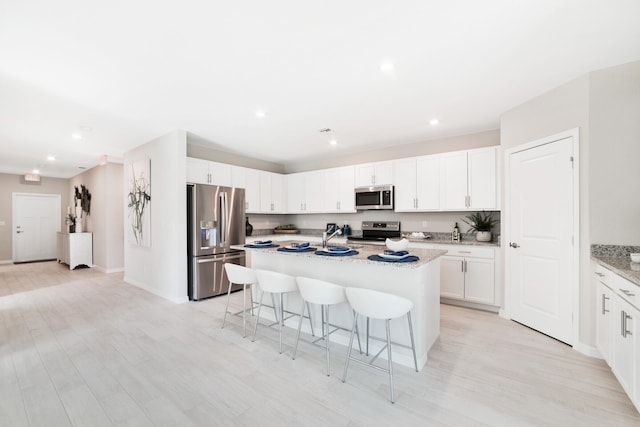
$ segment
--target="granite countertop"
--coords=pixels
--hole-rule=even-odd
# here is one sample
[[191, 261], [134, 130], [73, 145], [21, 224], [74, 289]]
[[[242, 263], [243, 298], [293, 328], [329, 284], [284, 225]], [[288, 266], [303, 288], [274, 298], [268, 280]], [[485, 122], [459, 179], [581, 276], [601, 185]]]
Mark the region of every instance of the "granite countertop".
[[[235, 245], [230, 248], [235, 249], [270, 252], [285, 256], [304, 257], [308, 258], [325, 259], [329, 261], [366, 263], [379, 266], [387, 266], [397, 268], [406, 268], [411, 269], [420, 267], [447, 253], [447, 250], [433, 249], [409, 248], [409, 253], [419, 257], [419, 260], [415, 262], [384, 262], [372, 261], [366, 258], [371, 255], [376, 255], [383, 252], [384, 248], [380, 246], [356, 244], [349, 244], [349, 246], [360, 253], [352, 256], [320, 256], [315, 254], [315, 252], [289, 252], [277, 251], [278, 248], [246, 248], [242, 245]], [[282, 240], [273, 242], [281, 247], [288, 246], [294, 242], [300, 243], [306, 240]], [[310, 244], [322, 250], [321, 244], [315, 243]]]
[[417, 238], [407, 237], [408, 240], [413, 243], [438, 244], [443, 244], [459, 246], [470, 246], [499, 247], [499, 242], [481, 242], [474, 240], [464, 240], [460, 242], [452, 242], [451, 240], [437, 239]]
[[596, 255], [592, 254], [591, 258], [599, 264], [637, 285], [640, 286], [640, 263], [633, 263], [630, 259], [628, 255], [626, 257], [616, 256], [610, 256]]

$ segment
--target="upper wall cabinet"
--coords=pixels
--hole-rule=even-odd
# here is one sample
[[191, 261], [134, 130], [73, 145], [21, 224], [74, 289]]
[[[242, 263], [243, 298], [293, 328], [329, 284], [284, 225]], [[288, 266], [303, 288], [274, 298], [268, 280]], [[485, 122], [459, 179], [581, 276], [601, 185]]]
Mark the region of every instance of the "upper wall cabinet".
[[228, 186], [232, 186], [231, 171], [231, 165], [194, 158], [187, 157], [187, 182], [205, 184]]
[[393, 184], [393, 162], [389, 161], [390, 162], [381, 162], [357, 165], [355, 167], [355, 183], [356, 187], [376, 185], [384, 185]]
[[440, 155], [441, 205], [441, 210], [498, 210], [497, 193], [497, 147], [490, 147], [481, 149], [449, 153]]
[[393, 165], [395, 192], [395, 210], [401, 212], [428, 211], [439, 210], [440, 206], [440, 156], [434, 155], [396, 160]]
[[324, 202], [323, 211], [329, 213], [349, 213], [356, 212], [355, 207], [355, 197], [354, 193], [355, 181], [355, 167], [343, 167], [341, 168], [329, 169], [324, 171]]
[[260, 213], [260, 184], [259, 171], [257, 170], [236, 166], [232, 166], [232, 187], [245, 188], [245, 211], [248, 213]]
[[286, 203], [284, 189], [284, 180], [283, 175], [275, 173], [263, 171], [259, 171], [260, 201], [260, 213], [284, 213], [285, 211]]
[[322, 212], [325, 192], [324, 187], [324, 171], [314, 171], [287, 175], [287, 213], [315, 213]]

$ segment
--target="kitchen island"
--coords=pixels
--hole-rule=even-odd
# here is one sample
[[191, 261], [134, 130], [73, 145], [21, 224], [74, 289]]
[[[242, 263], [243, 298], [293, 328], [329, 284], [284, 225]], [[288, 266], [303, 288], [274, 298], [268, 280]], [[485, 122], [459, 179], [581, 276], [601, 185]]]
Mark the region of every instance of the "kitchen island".
[[[347, 287], [361, 287], [394, 294], [410, 299], [414, 304], [412, 315], [415, 343], [419, 370], [423, 367], [427, 360], [427, 353], [439, 335], [440, 301], [440, 272], [439, 257], [445, 254], [446, 250], [428, 249], [410, 249], [410, 253], [419, 257], [419, 261], [408, 263], [396, 263], [371, 261], [366, 257], [382, 252], [385, 247], [365, 245], [349, 245], [359, 254], [351, 256], [321, 256], [311, 252], [282, 252], [274, 248], [247, 248], [239, 245], [232, 248], [248, 250], [247, 262], [252, 268], [276, 271], [296, 276], [304, 276], [328, 281]], [[393, 361], [413, 368], [410, 346], [409, 330], [405, 317], [391, 321], [392, 340], [402, 346], [393, 346]], [[349, 306], [345, 304], [331, 308], [330, 319], [332, 323], [347, 329], [351, 328], [353, 316]], [[300, 312], [301, 300], [298, 294], [288, 296], [285, 302], [285, 309], [295, 313]], [[385, 339], [384, 321], [372, 321], [370, 332], [373, 338]], [[339, 331], [331, 335], [331, 341], [348, 344], [348, 333]], [[315, 309], [313, 318], [316, 335], [320, 335], [320, 315], [319, 310]], [[375, 355], [382, 346], [382, 342], [372, 338], [369, 352]], [[297, 318], [291, 318], [286, 325], [296, 328], [298, 324]], [[281, 247], [291, 245], [292, 241], [275, 242]], [[362, 338], [364, 339], [365, 323], [360, 324]], [[310, 332], [308, 324], [304, 321], [303, 326], [306, 332]], [[274, 316], [271, 310], [262, 310], [267, 315]], [[386, 357], [384, 352], [379, 357]]]

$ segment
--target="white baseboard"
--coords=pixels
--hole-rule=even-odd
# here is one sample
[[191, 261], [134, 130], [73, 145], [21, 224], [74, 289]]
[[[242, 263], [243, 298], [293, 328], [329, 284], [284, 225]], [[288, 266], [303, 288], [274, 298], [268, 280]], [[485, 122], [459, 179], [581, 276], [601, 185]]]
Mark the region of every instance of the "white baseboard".
[[582, 354], [592, 357], [596, 358], [603, 359], [602, 355], [596, 347], [582, 343], [583, 342], [578, 342], [577, 344], [573, 346], [574, 349]]
[[0, 265], [7, 264], [11, 264], [14, 262], [11, 260], [0, 260]]
[[127, 283], [142, 289], [153, 294], [163, 298], [177, 304], [181, 304], [189, 301], [188, 299], [188, 295], [185, 294], [184, 296], [177, 298], [174, 296], [167, 295], [160, 292], [156, 289], [152, 288], [141, 282], [137, 280], [130, 278], [126, 276], [122, 279]]
[[101, 266], [96, 265], [92, 266], [97, 270], [103, 273], [108, 274], [113, 273], [124, 272], [124, 268], [123, 267], [119, 268], [115, 268], [107, 269]]

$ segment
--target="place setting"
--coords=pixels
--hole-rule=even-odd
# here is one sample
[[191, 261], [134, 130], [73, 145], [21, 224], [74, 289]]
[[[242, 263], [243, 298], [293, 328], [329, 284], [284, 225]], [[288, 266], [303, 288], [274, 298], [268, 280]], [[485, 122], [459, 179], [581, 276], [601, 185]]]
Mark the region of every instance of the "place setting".
[[359, 254], [359, 252], [347, 246], [329, 246], [329, 247], [315, 251], [316, 255], [325, 256], [351, 256]]
[[271, 241], [273, 240], [256, 240], [252, 242], [244, 245], [245, 248], [276, 248], [280, 246], [281, 245], [275, 244]]
[[317, 249], [309, 244], [311, 243], [307, 242], [299, 243], [294, 242], [289, 245], [278, 248], [277, 250], [281, 252], [292, 252], [296, 253], [307, 252], [313, 252]]
[[387, 238], [385, 242], [388, 249], [387, 249], [380, 253], [368, 256], [367, 259], [374, 261], [383, 262], [405, 263], [418, 261], [420, 257], [411, 254], [406, 249], [408, 245], [408, 240], [403, 238], [402, 240], [396, 241]]

